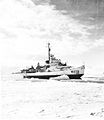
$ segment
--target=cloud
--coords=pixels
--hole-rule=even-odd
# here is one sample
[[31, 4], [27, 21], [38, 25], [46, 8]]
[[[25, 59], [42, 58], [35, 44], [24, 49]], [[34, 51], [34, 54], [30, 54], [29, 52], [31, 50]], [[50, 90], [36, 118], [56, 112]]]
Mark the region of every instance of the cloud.
[[[96, 40], [100, 40], [104, 35], [104, 0], [75, 0], [77, 1], [73, 0], [59, 0], [61, 1], [55, 0], [51, 0], [50, 4], [56, 5], [55, 6], [55, 8], [61, 12], [64, 10], [67, 14], [64, 15], [68, 16], [72, 16], [71, 17], [82, 25], [87, 26], [87, 34], [85, 34], [85, 35], [81, 37], [81, 35], [74, 33], [70, 33], [70, 37], [71, 36], [75, 38], [78, 39], [79, 42], [84, 40], [85, 41], [89, 43], [93, 46], [94, 42], [96, 42]], [[86, 44], [85, 42], [84, 46]], [[88, 27], [89, 25], [89, 29]]]
[[81, 15], [85, 14], [92, 15], [90, 14], [94, 15], [97, 14], [98, 11], [99, 13], [104, 15], [103, 10], [104, 12], [103, 7], [104, 9], [104, 0], [59, 0], [61, 1], [55, 0], [50, 0], [50, 4], [52, 4], [56, 5], [56, 9], [60, 10], [64, 10], [67, 11], [67, 14], [72, 13], [72, 14], [76, 14], [77, 12], [77, 15]]
[[[93, 25], [89, 26], [90, 25], [82, 24], [78, 19], [74, 19], [72, 16], [68, 15], [63, 15], [61, 11], [55, 9], [55, 5], [45, 4], [38, 4], [34, 2], [34, 3], [30, 0], [4, 0], [0, 2], [0, 35], [1, 39], [0, 43], [3, 50], [2, 58], [4, 63], [7, 62], [6, 59], [9, 59], [7, 64], [20, 59], [24, 59], [26, 55], [29, 56], [38, 56], [46, 54], [46, 44], [49, 40], [52, 43], [55, 48], [54, 51], [58, 54], [66, 55], [70, 55], [74, 54], [74, 55], [83, 53], [93, 47], [100, 46], [102, 45], [96, 40], [95, 39], [94, 44], [91, 39], [89, 39], [90, 34], [92, 34], [88, 31], [94, 28], [94, 26]], [[45, 3], [47, 3], [46, 0]]]
[[103, 38], [95, 41], [94, 44], [95, 47], [101, 46], [104, 47], [104, 36]]

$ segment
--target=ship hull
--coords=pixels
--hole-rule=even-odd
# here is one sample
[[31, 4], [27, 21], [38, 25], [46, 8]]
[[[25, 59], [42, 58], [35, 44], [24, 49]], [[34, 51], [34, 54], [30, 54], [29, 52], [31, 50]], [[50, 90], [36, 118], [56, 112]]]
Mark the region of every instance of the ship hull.
[[[48, 79], [53, 77], [57, 77], [61, 75], [44, 75], [40, 76], [36, 75], [38, 76], [30, 75], [32, 76], [28, 75], [30, 76], [27, 75], [23, 77], [26, 78], [35, 78], [44, 79]], [[82, 74], [74, 74], [76, 75], [70, 74], [72, 75], [66, 75], [70, 78], [68, 79], [82, 79], [80, 78], [84, 75]]]
[[45, 65], [44, 66], [40, 66], [39, 62], [34, 70], [34, 68], [32, 65], [31, 68], [27, 69], [25, 69], [21, 70], [21, 73], [23, 73], [23, 77], [26, 78], [35, 78], [44, 79], [48, 79], [54, 77], [63, 76], [61, 75], [66, 75], [71, 79], [80, 79], [83, 74], [84, 76], [84, 73], [85, 65], [83, 65], [79, 67], [67, 66], [66, 62], [65, 64], [62, 63], [60, 59], [58, 59], [52, 54], [50, 54], [50, 49], [51, 51], [50, 47], [50, 43], [48, 43], [48, 60], [47, 60]]
[[67, 76], [71, 79], [81, 79], [81, 77], [85, 74], [77, 74], [75, 75], [69, 75]]
[[61, 75], [66, 75], [70, 78], [68, 79], [80, 79], [82, 75], [83, 77], [84, 73], [84, 66], [80, 66], [82, 67], [75, 68], [69, 69], [71, 68], [64, 68], [68, 70], [58, 71], [47, 72], [49, 71], [45, 72], [36, 72], [32, 73], [34, 72], [28, 73], [24, 73], [23, 76], [25, 78], [35, 78], [44, 79], [48, 79], [54, 77], [63, 76]]

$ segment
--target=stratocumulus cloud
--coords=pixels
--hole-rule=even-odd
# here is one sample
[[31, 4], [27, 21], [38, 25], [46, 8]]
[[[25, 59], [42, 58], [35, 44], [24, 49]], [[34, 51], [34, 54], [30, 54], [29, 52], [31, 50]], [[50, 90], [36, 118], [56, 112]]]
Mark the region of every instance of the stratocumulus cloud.
[[[87, 17], [91, 20], [87, 20], [84, 24], [82, 20], [84, 12], [83, 14], [80, 9], [77, 13], [74, 8], [74, 14], [63, 14], [64, 10], [64, 13], [68, 13], [68, 9], [63, 9], [61, 10], [57, 8], [57, 4], [52, 4], [51, 1], [45, 0], [45, 2], [40, 0], [4, 0], [0, 2], [0, 30], [1, 44], [1, 48], [6, 49], [7, 49], [2, 56], [2, 58], [7, 58], [11, 61], [12, 58], [17, 59], [17, 57], [15, 56], [22, 55], [31, 55], [29, 54], [35, 55], [39, 54], [39, 55], [44, 53], [44, 48], [40, 48], [49, 41], [50, 41], [54, 44], [55, 50], [58, 54], [60, 53], [56, 50], [58, 49], [61, 53], [61, 54], [72, 55], [84, 53], [84, 52], [89, 50], [94, 47], [103, 46], [104, 43], [103, 40], [104, 35], [103, 32], [98, 33], [99, 28], [101, 32], [103, 30], [102, 23], [102, 22], [99, 23], [100, 25], [95, 26], [95, 24], [91, 24], [91, 21], [96, 19], [95, 18], [91, 16]], [[97, 40], [96, 36], [99, 36]], [[40, 51], [38, 50], [43, 49]], [[82, 15], [82, 17], [79, 16]]]

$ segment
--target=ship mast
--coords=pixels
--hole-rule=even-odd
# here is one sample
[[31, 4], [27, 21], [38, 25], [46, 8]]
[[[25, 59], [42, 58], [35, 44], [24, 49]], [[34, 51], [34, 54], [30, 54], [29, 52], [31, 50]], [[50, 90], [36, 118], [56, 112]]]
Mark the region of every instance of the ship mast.
[[48, 43], [48, 59], [50, 64], [50, 51], [51, 51], [50, 47], [50, 43]]

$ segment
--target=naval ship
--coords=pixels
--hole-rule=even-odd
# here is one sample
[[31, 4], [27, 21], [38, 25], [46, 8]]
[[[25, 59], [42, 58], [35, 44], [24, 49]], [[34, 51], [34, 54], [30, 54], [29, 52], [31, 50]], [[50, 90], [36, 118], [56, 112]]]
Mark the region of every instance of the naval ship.
[[82, 75], [83, 76], [84, 75], [85, 65], [83, 65], [79, 67], [68, 66], [66, 63], [62, 63], [60, 59], [58, 59], [52, 54], [51, 53], [50, 43], [48, 43], [48, 60], [45, 61], [45, 65], [43, 66], [41, 66], [39, 62], [36, 67], [35, 69], [32, 65], [30, 68], [21, 70], [21, 74], [22, 73], [24, 78], [35, 78], [44, 79], [48, 79], [54, 77], [63, 76], [61, 75], [66, 75], [71, 79], [80, 79]]

